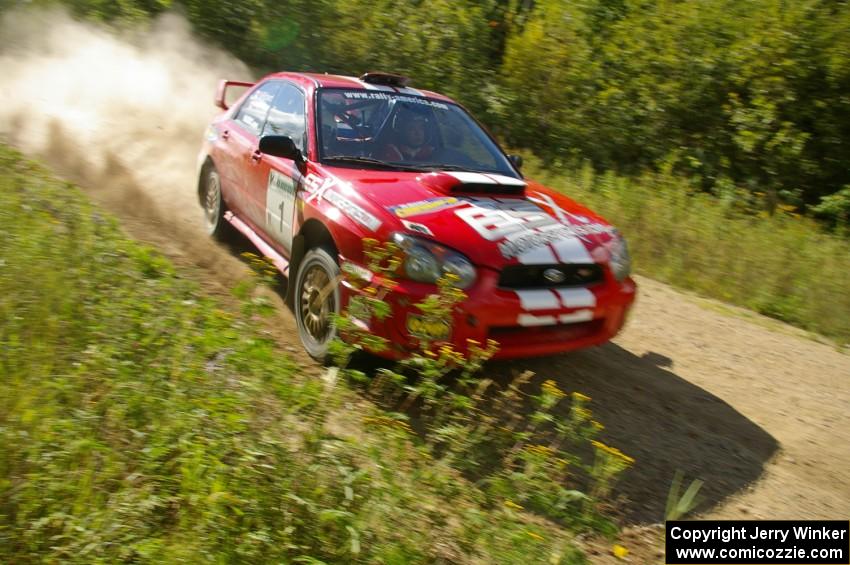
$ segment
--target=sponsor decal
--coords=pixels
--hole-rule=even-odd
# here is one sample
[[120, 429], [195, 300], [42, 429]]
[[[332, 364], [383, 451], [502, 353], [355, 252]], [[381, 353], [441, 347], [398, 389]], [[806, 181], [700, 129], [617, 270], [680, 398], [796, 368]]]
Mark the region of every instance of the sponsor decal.
[[343, 93], [343, 96], [348, 99], [361, 100], [395, 100], [406, 103], [426, 106], [439, 109], [448, 110], [448, 105], [444, 103], [430, 100], [429, 99], [386, 92], [379, 92], [367, 90], [368, 91], [348, 91]]
[[314, 201], [321, 202], [325, 192], [338, 183], [338, 179], [334, 177], [323, 178], [311, 172], [304, 180], [304, 186], [309, 195], [303, 200], [308, 203]]
[[288, 248], [291, 244], [292, 234], [292, 220], [294, 215], [295, 183], [292, 178], [271, 169], [268, 180], [266, 198], [266, 226], [275, 236], [277, 240]]
[[500, 251], [505, 258], [509, 259], [517, 256], [539, 247], [565, 239], [573, 237], [573, 233], [568, 226], [556, 226], [555, 229], [544, 231], [537, 231], [529, 229], [519, 234], [519, 237], [509, 240], [502, 241], [498, 246]]
[[534, 229], [549, 226], [559, 227], [558, 223], [550, 216], [538, 208], [532, 210], [527, 208], [507, 208], [479, 206], [479, 202], [470, 202], [473, 206], [457, 210], [456, 214], [470, 225], [479, 235], [490, 241], [498, 241], [517, 234], [534, 234]]
[[412, 222], [406, 220], [402, 220], [402, 224], [411, 231], [423, 234], [430, 236], [433, 236], [433, 234], [429, 228], [425, 225], [420, 223]]
[[328, 202], [340, 210], [344, 214], [372, 231], [376, 231], [380, 227], [382, 222], [376, 217], [345, 197], [333, 190], [323, 189], [323, 198]]
[[530, 201], [505, 199], [501, 200], [476, 198], [465, 199], [471, 206], [454, 212], [486, 240], [497, 242], [502, 255], [507, 259], [518, 257], [521, 263], [547, 262], [555, 255], [539, 252], [544, 246], [551, 245], [563, 262], [578, 262], [591, 261], [584, 246], [578, 240], [594, 234], [614, 233], [614, 227], [591, 222], [585, 217], [572, 214], [558, 207], [550, 198], [536, 200], [550, 206], [557, 219], [552, 217], [536, 204]]
[[308, 194], [304, 201], [308, 203], [313, 202], [319, 203], [325, 200], [337, 208], [344, 214], [374, 232], [381, 226], [382, 222], [372, 214], [339, 193], [332, 189], [340, 184], [340, 180], [332, 176], [324, 178], [312, 173], [303, 179], [305, 188]]
[[584, 216], [571, 213], [558, 206], [550, 196], [539, 192], [535, 192], [528, 196], [530, 201], [547, 206], [551, 209], [553, 213], [561, 223], [570, 224], [578, 223], [579, 224], [586, 224], [590, 223], [590, 220]]
[[450, 334], [450, 326], [447, 321], [439, 318], [428, 317], [411, 314], [408, 315], [406, 324], [408, 333], [416, 337], [431, 340], [445, 340], [449, 338]]
[[431, 213], [448, 208], [454, 207], [463, 203], [463, 201], [454, 197], [437, 197], [424, 200], [407, 203], [389, 207], [388, 210], [394, 213], [398, 218], [407, 218], [413, 216]]

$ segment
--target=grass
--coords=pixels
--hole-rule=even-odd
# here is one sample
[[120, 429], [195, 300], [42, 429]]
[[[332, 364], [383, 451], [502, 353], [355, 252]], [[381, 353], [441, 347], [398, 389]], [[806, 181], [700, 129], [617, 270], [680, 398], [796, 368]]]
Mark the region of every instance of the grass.
[[410, 429], [364, 400], [345, 385], [306, 377], [258, 328], [254, 317], [265, 308], [261, 298], [249, 292], [242, 310], [204, 296], [196, 284], [182, 277], [162, 254], [126, 238], [110, 216], [92, 206], [81, 192], [10, 149], [0, 147], [0, 405], [0, 562], [97, 562], [456, 563], [583, 563], [570, 531], [487, 494], [441, 460], [432, 458]]
[[578, 170], [544, 169], [539, 161], [531, 159], [525, 170], [530, 177], [559, 190], [603, 215], [618, 227], [627, 237], [637, 272], [679, 287], [741, 306], [836, 340], [840, 344], [850, 343], [850, 239], [824, 232], [816, 222], [792, 213], [782, 212], [772, 216], [756, 212], [757, 200], [731, 188], [718, 197], [695, 191], [687, 180], [663, 173], [634, 178], [620, 177], [613, 174], [597, 175], [588, 167]]

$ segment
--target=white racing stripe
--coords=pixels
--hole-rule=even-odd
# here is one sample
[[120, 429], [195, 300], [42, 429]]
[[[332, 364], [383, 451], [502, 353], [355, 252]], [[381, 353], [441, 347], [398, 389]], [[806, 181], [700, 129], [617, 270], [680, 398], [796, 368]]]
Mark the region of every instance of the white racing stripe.
[[419, 96], [424, 96], [424, 94], [416, 89], [409, 87], [397, 87], [399, 92], [405, 94]]
[[518, 325], [528, 327], [548, 325], [553, 325], [557, 323], [555, 316], [536, 316], [532, 314], [519, 314], [517, 321]]
[[526, 186], [527, 183], [523, 180], [497, 174], [489, 174], [488, 172], [487, 176], [494, 180], [497, 183], [503, 185], [515, 186], [522, 187]]
[[517, 324], [524, 327], [532, 327], [554, 325], [559, 323], [564, 324], [570, 324], [591, 321], [593, 318], [593, 312], [590, 310], [582, 310], [567, 314], [563, 314], [557, 317], [552, 315], [538, 316], [526, 313], [518, 315]]
[[521, 302], [522, 308], [526, 310], [537, 310], [556, 309], [560, 307], [560, 303], [557, 296], [551, 290], [519, 290], [515, 291], [519, 297]]
[[456, 171], [447, 171], [446, 173], [453, 176], [462, 182], [466, 183], [489, 184], [494, 184], [510, 186], [524, 187], [527, 184], [523, 180], [497, 174]]
[[481, 173], [467, 172], [456, 172], [452, 171], [446, 173], [465, 183], [488, 184], [497, 184], [496, 181]]
[[596, 299], [594, 294], [589, 290], [585, 288], [564, 288], [555, 290], [559, 297], [563, 306], [570, 308], [592, 308], [596, 306]]
[[594, 263], [582, 241], [576, 237], [570, 237], [557, 240], [551, 243], [561, 263]]
[[567, 314], [563, 314], [559, 316], [559, 322], [566, 324], [575, 323], [589, 321], [593, 319], [593, 312], [590, 310], [581, 310], [571, 313]]
[[543, 245], [524, 252], [517, 256], [517, 260], [522, 264], [529, 265], [537, 265], [557, 263], [558, 262], [554, 254], [548, 245]]
[[396, 92], [392, 87], [384, 85], [371, 84], [356, 78], [350, 77], [350, 78], [358, 83], [368, 90], [377, 90], [389, 92]]

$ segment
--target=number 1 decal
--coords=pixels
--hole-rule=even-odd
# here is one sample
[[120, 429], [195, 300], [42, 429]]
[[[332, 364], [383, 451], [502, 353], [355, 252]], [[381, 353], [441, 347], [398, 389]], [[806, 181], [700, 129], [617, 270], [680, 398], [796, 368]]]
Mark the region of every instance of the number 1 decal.
[[286, 249], [291, 250], [292, 234], [292, 225], [294, 213], [295, 189], [295, 183], [292, 178], [275, 170], [271, 170], [269, 175], [266, 198], [266, 227], [276, 240], [283, 245]]

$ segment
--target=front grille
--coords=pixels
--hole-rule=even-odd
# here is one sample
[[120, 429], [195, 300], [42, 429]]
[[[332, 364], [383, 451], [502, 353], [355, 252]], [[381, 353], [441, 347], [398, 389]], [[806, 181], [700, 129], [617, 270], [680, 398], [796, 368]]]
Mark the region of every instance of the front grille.
[[[578, 286], [588, 286], [602, 281], [604, 276], [601, 266], [596, 264], [549, 264], [545, 265], [517, 265], [504, 268], [500, 275], [499, 286], [503, 288], [516, 289], [561, 287]], [[563, 280], [554, 282], [547, 279], [545, 273], [550, 269], [555, 269], [563, 274]]]

